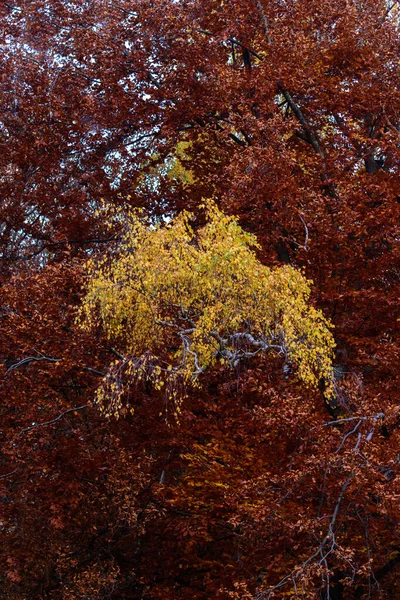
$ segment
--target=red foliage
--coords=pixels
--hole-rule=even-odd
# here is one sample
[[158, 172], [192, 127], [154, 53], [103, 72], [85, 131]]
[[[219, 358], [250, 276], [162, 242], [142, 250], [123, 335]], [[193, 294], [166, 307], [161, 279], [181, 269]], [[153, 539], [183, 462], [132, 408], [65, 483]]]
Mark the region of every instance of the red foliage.
[[[149, 598], [277, 598], [287, 596], [341, 600], [399, 597], [396, 566], [400, 563], [399, 514], [399, 371], [398, 314], [400, 185], [398, 53], [398, 5], [378, 0], [349, 1], [207, 0], [129, 0], [80, 2], [16, 0], [1, 4], [0, 159], [2, 281], [0, 354], [2, 359], [0, 485], [2, 546], [1, 596], [12, 599]], [[258, 235], [265, 263], [291, 262], [314, 280], [314, 301], [336, 325], [338, 391], [329, 407], [322, 398], [284, 379], [280, 362], [252, 363], [239, 373], [214, 372], [201, 395], [191, 395], [178, 426], [159, 416], [162, 397], [148, 389], [135, 394], [135, 414], [117, 422], [105, 421], [90, 404], [95, 390], [115, 351], [100, 334], [91, 337], [76, 330], [74, 319], [81, 295], [83, 260], [107, 247], [119, 233], [107, 231], [96, 210], [102, 197], [109, 204], [127, 201], [133, 206], [144, 206], [154, 214], [173, 214], [188, 207], [195, 212], [202, 198], [213, 196], [226, 212], [239, 215], [242, 227]], [[182, 162], [192, 172], [193, 182], [171, 177], [165, 166], [181, 140], [190, 142]]]

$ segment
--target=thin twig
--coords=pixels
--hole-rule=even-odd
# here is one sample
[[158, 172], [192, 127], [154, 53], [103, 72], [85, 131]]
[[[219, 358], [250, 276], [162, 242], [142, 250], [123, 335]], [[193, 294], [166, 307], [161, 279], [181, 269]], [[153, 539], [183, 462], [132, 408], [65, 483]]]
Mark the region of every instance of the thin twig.
[[370, 417], [369, 416], [359, 417], [350, 417], [328, 422], [322, 424], [322, 427], [325, 427], [352, 421], [358, 420], [365, 421], [371, 419], [373, 420], [384, 419], [384, 413], [377, 413], [377, 414]]
[[107, 373], [105, 373], [96, 369], [89, 367], [83, 367], [83, 370], [94, 374], [98, 376], [105, 377], [106, 377]]
[[[271, 598], [275, 590], [279, 589], [288, 583], [288, 581], [293, 580], [294, 577], [298, 577], [300, 573], [304, 571], [305, 567], [309, 565], [318, 555], [322, 556], [320, 564], [334, 551], [336, 545], [335, 534], [334, 530], [341, 504], [348, 486], [354, 474], [352, 471], [347, 477], [340, 491], [330, 523], [326, 534], [320, 544], [318, 548], [301, 566], [294, 569], [279, 582], [267, 592], [263, 592], [256, 597], [260, 599], [268, 594], [268, 598]], [[329, 549], [323, 554], [324, 547], [329, 540], [331, 541]]]
[[339, 446], [336, 451], [337, 454], [341, 449], [345, 443], [348, 437], [352, 434], [356, 432], [358, 428], [361, 424], [362, 423], [362, 419], [359, 419], [358, 423], [355, 426], [355, 427], [344, 436]]
[[90, 406], [88, 405], [90, 404], [86, 404], [81, 406], [72, 408], [65, 411], [53, 419], [45, 422], [35, 424], [22, 430], [19, 434], [20, 435], [35, 428], [52, 424], [58, 421], [63, 418], [66, 414], [77, 411], [82, 410]]
[[5, 375], [6, 376], [12, 371], [20, 367], [28, 364], [32, 362], [36, 362], [45, 360], [51, 362], [60, 362], [62, 358], [58, 358], [50, 357], [45, 355], [41, 355], [38, 357], [30, 356], [20, 360], [9, 367], [6, 372]]
[[307, 251], [307, 246], [309, 238], [309, 231], [306, 223], [300, 213], [299, 216], [299, 217], [304, 227], [305, 231], [305, 238], [304, 245], [302, 246], [305, 251]]
[[6, 474], [0, 475], [0, 479], [2, 479], [10, 476], [17, 472], [18, 469], [14, 469], [13, 471]]

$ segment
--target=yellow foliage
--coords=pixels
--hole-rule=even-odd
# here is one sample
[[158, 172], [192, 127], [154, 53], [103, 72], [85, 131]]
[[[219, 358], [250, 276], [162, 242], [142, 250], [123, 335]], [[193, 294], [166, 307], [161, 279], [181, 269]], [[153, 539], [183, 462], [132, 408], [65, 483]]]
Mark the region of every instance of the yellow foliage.
[[179, 181], [185, 185], [190, 185], [194, 183], [194, 178], [193, 174], [191, 170], [186, 169], [182, 162], [186, 157], [186, 151], [190, 146], [190, 142], [186, 141], [180, 141], [177, 145], [175, 153], [171, 159], [167, 171], [168, 175], [170, 179]]
[[179, 414], [179, 404], [188, 386], [200, 385], [199, 377], [218, 362], [233, 368], [245, 359], [272, 352], [281, 354], [286, 364], [296, 369], [298, 376], [307, 386], [316, 387], [321, 377], [327, 384], [326, 395], [332, 392], [332, 358], [334, 343], [327, 321], [320, 311], [309, 305], [310, 285], [301, 272], [289, 266], [271, 269], [259, 262], [254, 251], [257, 246], [256, 238], [242, 229], [233, 217], [223, 214], [212, 201], [205, 204], [206, 224], [196, 232], [190, 226], [192, 215], [184, 211], [168, 224], [152, 226], [139, 210], [124, 216], [127, 228], [115, 255], [87, 263], [88, 284], [78, 320], [82, 328], [89, 330], [100, 324], [110, 342], [118, 345], [123, 357], [112, 365], [97, 398], [102, 410], [108, 415], [119, 416], [123, 389], [121, 373], [128, 382], [149, 381], [158, 390], [164, 388], [167, 398], [172, 399]]

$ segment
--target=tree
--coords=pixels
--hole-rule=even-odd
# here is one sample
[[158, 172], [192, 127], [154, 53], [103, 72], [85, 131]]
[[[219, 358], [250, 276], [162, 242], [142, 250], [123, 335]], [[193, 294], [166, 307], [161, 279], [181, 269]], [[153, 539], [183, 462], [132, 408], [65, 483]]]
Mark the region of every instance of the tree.
[[[246, 0], [229, 3], [220, 0], [83, 2], [18, 0], [1, 4], [2, 44], [0, 156], [2, 286], [1, 291], [3, 382], [1, 393], [1, 431], [7, 441], [2, 446], [0, 481], [4, 508], [1, 592], [7, 598], [111, 597], [120, 598], [180, 598], [298, 596], [348, 599], [378, 596], [394, 598], [399, 594], [396, 570], [400, 561], [398, 533], [399, 375], [398, 315], [399, 245], [399, 169], [398, 4], [383, 1], [281, 2]], [[233, 371], [217, 365], [202, 376], [202, 389], [191, 389], [182, 407], [179, 426], [160, 418], [160, 392], [145, 386], [134, 390], [135, 413], [117, 421], [106, 421], [89, 406], [117, 351], [100, 328], [86, 332], [75, 326], [76, 311], [82, 299], [83, 265], [122, 238], [121, 218], [108, 230], [100, 206], [126, 204], [144, 207], [152, 219], [175, 218], [184, 208], [196, 215], [196, 228], [203, 228], [202, 198], [213, 198], [225, 215], [236, 215], [242, 229], [258, 237], [257, 260], [272, 269], [283, 262], [313, 281], [311, 301], [334, 323], [336, 398], [325, 403], [320, 392], [283, 377], [281, 357], [255, 358]]]
[[[273, 351], [285, 359], [284, 371], [290, 370], [290, 364], [296, 365], [300, 379], [307, 385], [317, 389], [320, 381], [324, 381], [327, 398], [333, 393], [332, 351], [334, 343], [322, 313], [307, 305], [310, 293], [308, 282], [299, 272], [288, 266], [272, 270], [260, 263], [251, 248], [258, 245], [254, 237], [244, 232], [232, 217], [224, 216], [213, 203], [208, 203], [206, 210], [206, 224], [195, 234], [189, 222], [194, 216], [183, 212], [173, 222], [163, 226], [155, 225], [136, 215], [129, 218], [117, 255], [110, 264], [108, 258], [88, 262], [89, 284], [81, 312], [81, 326], [90, 332], [99, 322], [111, 343], [117, 342], [123, 346], [121, 358], [113, 364], [99, 393], [98, 400], [108, 415], [118, 416], [122, 407], [123, 376], [134, 381], [151, 382], [157, 391], [166, 385], [167, 398], [178, 402], [175, 411], [180, 412], [178, 389], [198, 385], [201, 375], [219, 363], [235, 368], [244, 360]], [[127, 219], [126, 215], [119, 213], [119, 218]]]

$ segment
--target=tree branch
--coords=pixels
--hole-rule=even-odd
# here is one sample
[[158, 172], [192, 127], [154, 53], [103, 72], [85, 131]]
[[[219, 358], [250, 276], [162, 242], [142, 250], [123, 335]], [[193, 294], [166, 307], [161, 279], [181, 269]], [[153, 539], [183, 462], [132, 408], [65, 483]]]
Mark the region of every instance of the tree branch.
[[261, 0], [257, 0], [257, 8], [261, 16], [262, 21], [266, 40], [268, 44], [272, 43], [271, 39], [269, 35], [269, 27], [267, 18]]
[[12, 475], [17, 472], [18, 469], [14, 469], [14, 470], [8, 473], [1, 475], [0, 474], [0, 479], [6, 478]]
[[20, 367], [28, 364], [32, 362], [36, 362], [45, 360], [51, 362], [59, 362], [63, 359], [59, 358], [55, 358], [43, 355], [41, 355], [38, 357], [30, 356], [20, 360], [9, 367], [6, 372], [5, 375], [6, 376], [12, 371]]
[[89, 403], [81, 406], [72, 408], [65, 411], [59, 415], [55, 418], [51, 420], [40, 423], [34, 424], [33, 425], [22, 430], [19, 434], [20, 435], [21, 435], [26, 432], [36, 428], [38, 427], [45, 426], [55, 423], [61, 419], [67, 414], [73, 412], [74, 412], [85, 409], [85, 408], [89, 407]]
[[389, 7], [381, 18], [380, 23], [383, 23], [391, 12], [399, 2], [399, 0], [395, 0], [390, 7]]
[[282, 94], [287, 102], [293, 113], [297, 119], [303, 127], [305, 131], [308, 143], [311, 145], [316, 152], [321, 158], [325, 158], [325, 154], [321, 148], [320, 144], [316, 135], [306, 120], [300, 108], [291, 95], [279, 82], [278, 85], [278, 89]]

